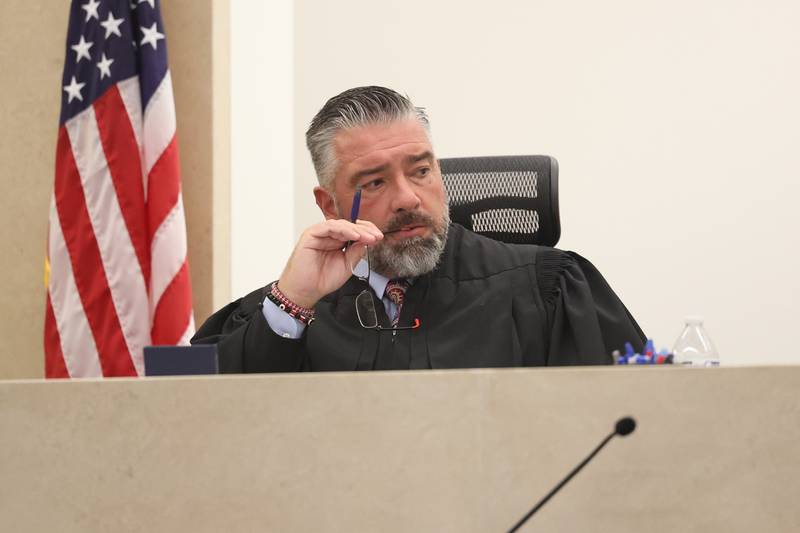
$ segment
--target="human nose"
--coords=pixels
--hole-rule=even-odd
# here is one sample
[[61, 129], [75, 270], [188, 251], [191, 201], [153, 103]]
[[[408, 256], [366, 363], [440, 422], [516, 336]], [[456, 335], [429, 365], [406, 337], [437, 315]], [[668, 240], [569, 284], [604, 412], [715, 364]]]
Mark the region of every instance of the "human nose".
[[399, 176], [395, 181], [395, 187], [392, 207], [393, 211], [401, 211], [405, 210], [410, 211], [418, 209], [421, 203], [419, 198], [413, 186], [405, 176]]

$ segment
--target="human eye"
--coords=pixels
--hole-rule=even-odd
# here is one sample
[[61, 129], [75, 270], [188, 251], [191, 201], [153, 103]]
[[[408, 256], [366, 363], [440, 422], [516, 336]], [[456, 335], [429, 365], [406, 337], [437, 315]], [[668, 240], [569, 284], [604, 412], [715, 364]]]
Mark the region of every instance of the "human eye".
[[385, 181], [383, 178], [376, 178], [367, 181], [361, 185], [361, 188], [367, 191], [375, 191], [379, 189], [384, 185]]
[[428, 166], [423, 166], [425, 167], [420, 167], [415, 170], [414, 175], [419, 178], [423, 178], [427, 177], [430, 173], [432, 169]]

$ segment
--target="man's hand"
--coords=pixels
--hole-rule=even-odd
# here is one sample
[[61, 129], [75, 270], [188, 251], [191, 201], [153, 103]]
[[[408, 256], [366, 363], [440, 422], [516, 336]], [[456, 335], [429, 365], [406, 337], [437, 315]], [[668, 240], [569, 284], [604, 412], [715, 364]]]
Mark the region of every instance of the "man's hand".
[[[383, 234], [372, 222], [359, 220], [354, 223], [341, 219], [337, 220], [331, 219], [310, 227], [303, 232], [280, 277], [278, 287], [289, 300], [300, 306], [313, 308], [322, 297], [340, 288], [352, 274], [351, 269], [363, 256], [365, 248], [376, 243], [383, 239]], [[346, 251], [342, 251], [348, 241], [352, 243]]]

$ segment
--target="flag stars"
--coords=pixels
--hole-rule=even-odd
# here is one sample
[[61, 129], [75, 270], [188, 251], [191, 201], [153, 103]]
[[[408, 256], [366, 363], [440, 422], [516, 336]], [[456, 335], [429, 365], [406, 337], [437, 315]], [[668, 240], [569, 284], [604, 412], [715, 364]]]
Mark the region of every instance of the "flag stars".
[[82, 5], [81, 8], [86, 11], [86, 17], [85, 22], [87, 22], [93, 18], [99, 19], [98, 8], [100, 4], [99, 0], [89, 0], [88, 3]]
[[97, 67], [100, 71], [100, 80], [104, 79], [106, 76], [111, 77], [110, 66], [114, 61], [114, 59], [110, 59], [106, 57], [105, 52], [102, 55], [101, 61], [97, 63]]
[[105, 39], [108, 39], [112, 34], [120, 37], [122, 36], [119, 27], [124, 20], [123, 18], [115, 19], [112, 14], [109, 10], [108, 17], [104, 22], [100, 22], [100, 25], [105, 28]]
[[83, 83], [78, 83], [75, 76], [72, 76], [71, 82], [69, 85], [62, 87], [68, 96], [68, 103], [71, 103], [73, 99], [77, 99], [80, 101], [84, 101], [80, 90], [87, 84]]
[[151, 44], [153, 50], [157, 50], [157, 41], [164, 38], [164, 34], [157, 31], [157, 24], [155, 21], [149, 29], [143, 26], [140, 26], [141, 31], [143, 32], [144, 36], [140, 43], [141, 47], [147, 44]]
[[77, 55], [76, 60], [76, 64], [81, 62], [80, 61], [84, 56], [87, 60], [91, 60], [91, 57], [89, 53], [89, 49], [93, 46], [94, 43], [85, 41], [84, 35], [81, 35], [80, 40], [76, 45], [72, 45], [71, 48], [75, 51]]

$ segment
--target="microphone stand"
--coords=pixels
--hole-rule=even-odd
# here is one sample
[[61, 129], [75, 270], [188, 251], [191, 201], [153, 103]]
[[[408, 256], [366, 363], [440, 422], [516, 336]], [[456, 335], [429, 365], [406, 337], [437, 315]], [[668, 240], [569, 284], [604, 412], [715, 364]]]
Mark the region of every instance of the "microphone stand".
[[635, 427], [635, 422], [631, 417], [626, 417], [617, 422], [614, 430], [578, 465], [557, 485], [508, 531], [508, 533], [514, 533], [568, 482], [587, 464], [591, 461], [594, 457], [614, 436], [619, 435], [623, 436], [627, 435], [633, 431]]

